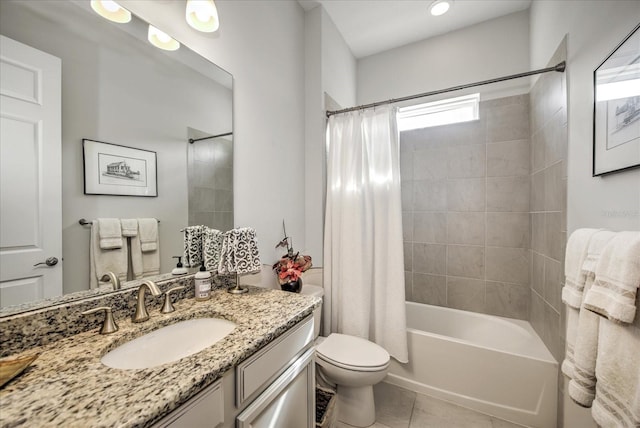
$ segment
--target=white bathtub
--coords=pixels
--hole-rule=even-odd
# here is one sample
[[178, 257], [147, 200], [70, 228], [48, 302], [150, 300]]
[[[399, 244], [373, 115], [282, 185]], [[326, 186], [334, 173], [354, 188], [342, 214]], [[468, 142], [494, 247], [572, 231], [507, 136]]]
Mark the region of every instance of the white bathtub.
[[407, 313], [409, 364], [401, 364], [392, 359], [386, 382], [449, 401], [474, 410], [527, 426], [545, 428], [556, 428], [556, 420], [558, 364], [528, 322], [411, 302], [407, 302]]

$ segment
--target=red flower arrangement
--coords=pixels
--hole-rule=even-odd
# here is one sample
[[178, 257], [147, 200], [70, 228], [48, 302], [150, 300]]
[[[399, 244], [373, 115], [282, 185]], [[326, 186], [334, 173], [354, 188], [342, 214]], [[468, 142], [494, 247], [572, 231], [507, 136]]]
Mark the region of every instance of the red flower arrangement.
[[292, 244], [291, 238], [286, 235], [286, 229], [283, 220], [284, 239], [277, 244], [275, 248], [287, 247], [287, 253], [271, 267], [277, 274], [280, 286], [289, 282], [296, 281], [301, 277], [302, 273], [312, 267], [312, 260], [311, 256], [305, 255], [300, 255], [299, 252], [294, 254]]

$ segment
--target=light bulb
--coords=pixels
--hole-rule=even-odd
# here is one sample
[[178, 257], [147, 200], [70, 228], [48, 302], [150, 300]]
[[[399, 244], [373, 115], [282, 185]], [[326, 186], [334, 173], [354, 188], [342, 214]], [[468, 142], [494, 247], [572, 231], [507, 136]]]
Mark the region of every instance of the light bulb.
[[193, 28], [202, 32], [215, 32], [219, 27], [219, 20], [217, 10], [213, 0], [187, 0], [185, 16], [187, 23]]
[[148, 35], [148, 41], [155, 46], [161, 49], [170, 51], [174, 51], [180, 48], [180, 43], [176, 40], [172, 38], [167, 34], [153, 26], [149, 24]]
[[444, 14], [450, 9], [451, 5], [448, 0], [436, 0], [430, 7], [430, 13], [434, 16], [440, 16]]
[[90, 4], [92, 9], [98, 14], [104, 18], [113, 22], [120, 23], [127, 23], [131, 21], [131, 13], [127, 10], [121, 7], [119, 4], [112, 0], [91, 0]]

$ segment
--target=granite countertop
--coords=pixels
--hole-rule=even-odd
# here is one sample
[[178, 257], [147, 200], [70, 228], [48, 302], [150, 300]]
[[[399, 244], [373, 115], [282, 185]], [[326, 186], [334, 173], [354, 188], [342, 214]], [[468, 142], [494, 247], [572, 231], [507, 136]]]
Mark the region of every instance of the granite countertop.
[[[176, 312], [161, 315], [157, 310], [150, 313], [150, 320], [135, 325], [129, 319], [117, 321], [120, 331], [109, 335], [99, 335], [97, 330], [82, 333], [19, 354], [41, 353], [39, 358], [21, 375], [7, 384], [0, 392], [0, 425], [4, 427], [24, 426], [42, 426], [143, 427], [151, 425], [183, 403], [308, 315], [320, 304], [320, 299], [314, 297], [249, 286], [250, 292], [242, 295], [232, 295], [222, 290], [213, 292], [211, 300], [200, 302], [188, 298], [175, 303]], [[238, 325], [229, 335], [209, 348], [186, 358], [149, 369], [127, 370], [109, 368], [100, 362], [101, 356], [123, 343], [166, 325], [182, 320], [201, 317], [217, 317], [232, 321]]]

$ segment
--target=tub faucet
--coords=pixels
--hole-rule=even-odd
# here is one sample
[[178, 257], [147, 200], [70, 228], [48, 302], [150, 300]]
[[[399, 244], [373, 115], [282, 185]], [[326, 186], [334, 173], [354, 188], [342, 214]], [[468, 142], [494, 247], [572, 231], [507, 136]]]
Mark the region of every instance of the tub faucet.
[[150, 280], [143, 281], [138, 290], [137, 299], [137, 304], [135, 312], [132, 318], [132, 322], [139, 323], [145, 321], [149, 319], [149, 315], [146, 308], [145, 303], [145, 293], [147, 288], [153, 296], [157, 296], [161, 294], [160, 290], [154, 282]]
[[100, 280], [100, 281], [104, 282], [109, 281], [113, 284], [114, 290], [119, 290], [121, 287], [120, 280], [113, 272], [109, 271], [103, 275]]

